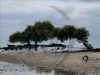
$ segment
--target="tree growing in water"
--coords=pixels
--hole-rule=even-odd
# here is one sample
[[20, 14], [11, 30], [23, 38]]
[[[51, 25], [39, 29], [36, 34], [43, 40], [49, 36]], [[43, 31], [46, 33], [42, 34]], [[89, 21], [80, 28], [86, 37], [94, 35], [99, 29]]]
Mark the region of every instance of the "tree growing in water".
[[37, 52], [37, 48], [38, 44], [37, 46], [38, 43], [43, 41], [46, 40], [53, 38], [56, 38], [62, 42], [66, 40], [67, 41], [69, 39], [77, 39], [79, 43], [80, 42], [84, 44], [83, 45], [87, 48], [87, 51], [91, 51], [93, 49], [92, 45], [91, 45], [88, 43], [89, 31], [84, 28], [76, 28], [75, 26], [71, 25], [66, 25], [62, 27], [58, 27], [60, 28], [56, 27], [56, 29], [50, 21], [45, 21], [41, 22], [40, 21], [36, 22], [32, 27], [31, 25], [27, 26], [27, 27], [24, 31], [20, 32], [13, 33], [9, 38], [9, 41], [15, 43], [13, 42], [18, 42], [30, 44], [32, 42], [36, 43], [35, 44], [34, 47]]
[[9, 37], [9, 41], [12, 42], [18, 42], [30, 44], [32, 42], [36, 43], [35, 44], [34, 47], [37, 52], [37, 45], [38, 47], [37, 43], [39, 42], [43, 42], [41, 41], [47, 40], [53, 37], [52, 34], [54, 32], [52, 32], [54, 28], [54, 27], [50, 21], [44, 21], [42, 22], [37, 22], [33, 25], [35, 26], [29, 26], [31, 25], [27, 26], [27, 28], [22, 32], [17, 32], [13, 34]]
[[89, 35], [89, 31], [86, 30], [86, 28], [79, 28], [76, 30], [75, 37], [78, 41], [78, 42], [82, 42], [83, 44], [87, 49], [87, 51], [89, 51], [93, 50], [93, 47], [90, 43], [89, 45], [88, 39]]
[[87, 49], [87, 51], [89, 51], [93, 50], [93, 46], [92, 45], [88, 43], [89, 31], [86, 30], [86, 28], [77, 28], [72, 25], [65, 25], [64, 27], [60, 28], [56, 27], [54, 30], [54, 36], [59, 40], [62, 42], [66, 40], [66, 42], [69, 38], [70, 40], [73, 39], [77, 39], [79, 43], [83, 43], [83, 44]]
[[34, 36], [32, 40], [33, 41], [35, 42], [35, 50], [37, 50], [37, 43], [39, 42], [43, 42], [41, 41], [47, 40], [53, 37], [52, 35], [54, 27], [52, 23], [49, 21], [44, 21], [42, 22], [36, 22], [34, 26], [33, 32], [33, 36]]

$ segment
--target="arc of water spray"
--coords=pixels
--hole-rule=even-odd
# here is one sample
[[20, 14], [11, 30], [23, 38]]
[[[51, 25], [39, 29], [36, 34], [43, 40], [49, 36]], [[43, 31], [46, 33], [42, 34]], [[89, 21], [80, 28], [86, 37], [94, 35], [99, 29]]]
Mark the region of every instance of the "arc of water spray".
[[[70, 20], [69, 16], [62, 10], [54, 6], [48, 6], [58, 12], [60, 15], [68, 21]], [[65, 58], [64, 59], [65, 54], [66, 53], [62, 54], [61, 58], [57, 61], [57, 64], [56, 62], [49, 68], [52, 69], [56, 67], [60, 65], [58, 64], [61, 64]], [[24, 63], [26, 62], [21, 59], [19, 57], [18, 59], [23, 65], [27, 65], [28, 67], [28, 64], [26, 63]]]
[[58, 13], [62, 15], [62, 17], [66, 19], [66, 20], [70, 20], [69, 16], [62, 10], [58, 8], [55, 6], [48, 6], [51, 8], [58, 12]]
[[[59, 59], [52, 65], [50, 65], [52, 66], [48, 68], [51, 70], [55, 68], [60, 65], [60, 64], [64, 62], [65, 58], [65, 55], [67, 54], [63, 53]], [[60, 15], [68, 21], [70, 20], [69, 16], [62, 10], [54, 6], [48, 6], [58, 12]], [[68, 57], [68, 56], [67, 55], [67, 57]]]

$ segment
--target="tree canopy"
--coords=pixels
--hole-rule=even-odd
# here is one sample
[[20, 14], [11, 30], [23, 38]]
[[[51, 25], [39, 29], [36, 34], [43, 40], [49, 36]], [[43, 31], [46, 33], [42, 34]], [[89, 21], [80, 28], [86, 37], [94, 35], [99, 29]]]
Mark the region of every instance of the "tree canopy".
[[20, 32], [16, 32], [14, 33], [9, 37], [9, 41], [13, 43], [16, 42], [20, 42], [21, 38], [21, 33]]
[[20, 32], [16, 32], [11, 35], [10, 34], [9, 41], [14, 43], [15, 42], [27, 43], [30, 44], [32, 42], [36, 43], [35, 44], [35, 50], [37, 50], [37, 43], [40, 42], [45, 41], [43, 40], [48, 40], [52, 38], [56, 38], [62, 42], [66, 40], [67, 41], [69, 39], [77, 39], [79, 43], [80, 42], [81, 42], [89, 49], [91, 49], [89, 44], [87, 40], [88, 40], [89, 35], [89, 31], [82, 27], [83, 28], [76, 28], [75, 26], [71, 25], [65, 25], [62, 27], [54, 27], [54, 25], [49, 21], [45, 21], [41, 22], [39, 21], [37, 22], [33, 25], [28, 25], [26, 29], [24, 31]]
[[39, 42], [43, 42], [41, 41], [47, 40], [53, 37], [52, 35], [54, 27], [50, 21], [45, 21], [41, 22], [40, 21], [36, 22], [32, 27], [31, 25], [27, 26], [27, 27], [24, 31], [20, 32], [17, 32], [13, 34], [9, 37], [9, 41], [12, 42], [17, 42], [26, 43], [30, 44], [32, 41], [35, 42], [35, 46], [37, 51], [37, 43]]

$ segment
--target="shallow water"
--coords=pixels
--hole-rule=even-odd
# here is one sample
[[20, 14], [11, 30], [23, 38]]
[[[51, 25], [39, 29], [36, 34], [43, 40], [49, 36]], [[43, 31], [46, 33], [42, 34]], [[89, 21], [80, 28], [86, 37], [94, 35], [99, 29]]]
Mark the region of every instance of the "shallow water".
[[[31, 70], [28, 66], [20, 64], [15, 64], [11, 63], [3, 62], [0, 61], [0, 75], [79, 75], [75, 73], [77, 72], [66, 71], [58, 70], [51, 70], [53, 71], [43, 68], [31, 68]], [[89, 72], [85, 74], [80, 74], [83, 75], [98, 75], [100, 74], [91, 73], [93, 72]]]
[[0, 75], [75, 75], [74, 72], [69, 72], [59, 71], [55, 70], [57, 71], [53, 70], [51, 71], [47, 69], [39, 68], [31, 69], [28, 67], [24, 65], [20, 64], [15, 64], [11, 63], [3, 62], [0, 61]]

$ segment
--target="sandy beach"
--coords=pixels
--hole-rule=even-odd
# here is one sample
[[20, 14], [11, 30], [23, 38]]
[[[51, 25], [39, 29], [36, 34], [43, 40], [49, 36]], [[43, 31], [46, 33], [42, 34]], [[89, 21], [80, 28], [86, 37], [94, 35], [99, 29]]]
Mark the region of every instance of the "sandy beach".
[[[40, 67], [45, 67], [49, 69], [56, 69], [61, 70], [61, 69], [66, 71], [69, 70], [78, 72], [82, 73], [89, 72], [99, 72], [100, 70], [100, 52], [82, 52], [66, 53], [57, 53], [41, 52], [35, 52], [29, 51], [31, 52], [26, 51], [28, 52], [13, 52], [5, 53], [7, 52], [1, 53], [0, 54], [0, 61], [4, 61], [12, 63], [19, 63], [29, 66], [31, 68], [35, 67], [33, 66]], [[89, 61], [87, 62], [82, 61], [82, 57], [85, 55], [88, 55], [89, 57]]]

